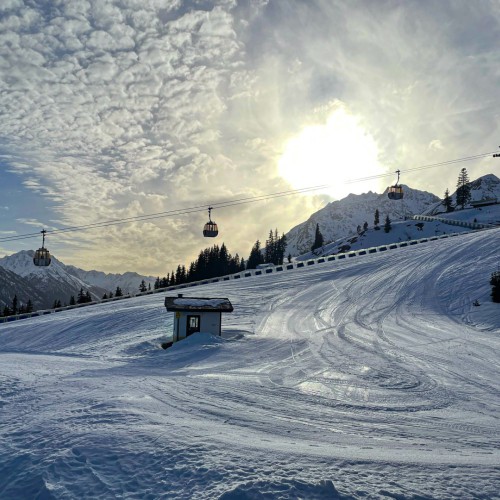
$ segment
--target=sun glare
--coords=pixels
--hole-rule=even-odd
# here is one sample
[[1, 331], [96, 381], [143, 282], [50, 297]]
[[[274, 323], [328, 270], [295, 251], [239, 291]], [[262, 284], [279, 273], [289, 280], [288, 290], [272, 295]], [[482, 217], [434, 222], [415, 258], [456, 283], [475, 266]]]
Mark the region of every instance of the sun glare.
[[278, 163], [279, 175], [289, 182], [295, 190], [318, 185], [329, 185], [322, 192], [327, 193], [337, 199], [343, 198], [350, 193], [360, 193], [380, 190], [380, 179], [347, 183], [348, 181], [380, 174], [384, 172], [378, 161], [378, 153], [377, 146], [373, 138], [363, 130], [357, 119], [343, 108], [338, 108], [329, 117], [324, 125], [308, 126], [297, 136], [288, 141], [283, 154]]

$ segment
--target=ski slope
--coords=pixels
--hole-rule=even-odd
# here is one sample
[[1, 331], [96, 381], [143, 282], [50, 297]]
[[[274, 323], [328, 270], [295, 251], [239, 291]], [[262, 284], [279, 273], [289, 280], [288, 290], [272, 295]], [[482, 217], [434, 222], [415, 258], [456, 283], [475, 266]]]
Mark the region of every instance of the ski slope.
[[0, 325], [0, 499], [47, 498], [203, 498], [244, 499], [277, 498], [499, 498], [500, 485], [499, 364], [500, 305], [489, 302], [489, 276], [498, 266], [500, 228], [285, 272], [211, 284], [184, 291], [185, 296], [229, 297], [235, 312], [223, 316], [224, 339], [198, 333], [165, 351], [158, 347], [171, 333], [173, 317], [165, 310], [161, 293]]

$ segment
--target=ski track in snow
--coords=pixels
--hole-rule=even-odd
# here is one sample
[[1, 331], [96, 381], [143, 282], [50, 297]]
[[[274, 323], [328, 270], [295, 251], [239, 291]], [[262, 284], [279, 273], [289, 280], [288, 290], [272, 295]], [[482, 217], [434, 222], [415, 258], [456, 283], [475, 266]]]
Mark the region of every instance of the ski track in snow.
[[[264, 276], [213, 284], [182, 291], [187, 295], [230, 298], [236, 310], [223, 316], [223, 331], [235, 334], [231, 340], [195, 335], [164, 352], [159, 346], [172, 330], [172, 316], [165, 311], [162, 293], [0, 325], [0, 498], [213, 498], [234, 499], [281, 498], [500, 498], [499, 426], [500, 387], [498, 355], [500, 324], [499, 306], [488, 302], [488, 277], [497, 264], [499, 229], [411, 247]], [[481, 308], [470, 305], [478, 297]]]

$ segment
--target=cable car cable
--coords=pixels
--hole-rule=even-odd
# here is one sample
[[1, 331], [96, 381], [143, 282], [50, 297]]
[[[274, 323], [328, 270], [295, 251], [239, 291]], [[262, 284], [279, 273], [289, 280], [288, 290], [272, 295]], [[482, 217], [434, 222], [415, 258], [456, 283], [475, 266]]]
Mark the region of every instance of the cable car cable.
[[[105, 221], [84, 225], [51, 230], [47, 230], [46, 233], [55, 234], [92, 229], [106, 227], [113, 225], [117, 225], [129, 222], [139, 222], [159, 218], [178, 215], [184, 215], [206, 210], [206, 204], [182, 209], [178, 209], [126, 218]], [[271, 199], [290, 195], [310, 192], [328, 187], [328, 185], [317, 186], [305, 188], [243, 198], [232, 201], [223, 201], [210, 204], [216, 208], [222, 208]], [[39, 236], [39, 232], [14, 236], [4, 237], [0, 237], [0, 242], [21, 240]]]
[[[99, 228], [122, 224], [129, 222], [138, 222], [178, 215], [185, 215], [206, 210], [207, 204], [203, 204], [183, 209], [178, 209], [161, 212], [99, 222], [78, 226], [74, 226], [46, 231], [47, 234], [54, 234], [86, 230], [89, 229]], [[300, 194], [315, 191], [329, 187], [331, 185], [325, 184], [321, 185], [274, 193], [212, 203], [210, 205], [215, 208], [225, 208], [259, 201], [263, 201], [295, 194]], [[487, 157], [495, 154], [495, 152], [489, 152], [431, 164], [428, 164], [400, 171], [402, 172], [411, 172], [443, 166]], [[40, 232], [28, 233], [21, 235], [6, 237], [0, 237], [0, 242], [14, 241], [36, 237], [39, 237]], [[391, 176], [392, 172], [386, 173], [343, 181], [347, 184]]]

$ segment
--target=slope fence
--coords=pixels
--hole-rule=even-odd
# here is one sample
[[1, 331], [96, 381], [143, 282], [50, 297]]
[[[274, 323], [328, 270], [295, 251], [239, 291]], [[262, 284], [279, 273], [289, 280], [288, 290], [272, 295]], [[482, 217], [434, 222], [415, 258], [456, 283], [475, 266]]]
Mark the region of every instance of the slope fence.
[[331, 255], [300, 261], [258, 269], [250, 269], [233, 274], [196, 281], [132, 294], [79, 304], [72, 305], [3, 317], [0, 317], [0, 323], [8, 322], [55, 313], [68, 310], [138, 297], [148, 295], [195, 287], [208, 284], [238, 279], [242, 279], [287, 271], [335, 261], [340, 261], [370, 254], [379, 253], [410, 246], [470, 233], [478, 230], [491, 229], [497, 227], [493, 225], [473, 223], [466, 223], [426, 216], [413, 216], [415, 220], [433, 221], [437, 220], [454, 225], [471, 228], [472, 231], [453, 233], [394, 243]]
[[436, 221], [450, 225], [456, 226], [465, 227], [475, 230], [482, 229], [490, 229], [496, 227], [495, 225], [491, 224], [472, 222], [462, 221], [442, 218], [431, 216], [418, 215], [414, 215], [413, 218], [414, 220], [418, 220], [430, 222]]

